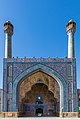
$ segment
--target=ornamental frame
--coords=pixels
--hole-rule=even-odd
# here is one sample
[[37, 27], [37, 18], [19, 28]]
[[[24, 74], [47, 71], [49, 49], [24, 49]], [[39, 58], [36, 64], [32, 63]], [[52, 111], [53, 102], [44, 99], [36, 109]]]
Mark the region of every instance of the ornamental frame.
[[13, 91], [12, 94], [12, 110], [13, 112], [17, 112], [18, 111], [17, 98], [17, 91], [18, 85], [20, 81], [25, 80], [24, 77], [26, 76], [27, 77], [36, 71], [39, 71], [40, 70], [54, 78], [58, 83], [60, 88], [60, 112], [68, 112], [68, 87], [67, 83], [61, 75], [57, 72], [51, 68], [42, 64], [38, 63], [40, 64], [37, 64], [27, 69], [23, 72], [13, 81], [13, 85], [12, 90]]

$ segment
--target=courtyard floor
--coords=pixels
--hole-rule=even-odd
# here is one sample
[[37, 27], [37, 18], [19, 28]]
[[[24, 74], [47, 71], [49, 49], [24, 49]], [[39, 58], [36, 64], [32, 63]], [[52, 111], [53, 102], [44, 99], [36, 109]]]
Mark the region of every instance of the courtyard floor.
[[17, 118], [12, 117], [14, 118], [9, 117], [11, 118], [3, 118], [1, 117], [0, 119], [2, 118], [3, 119], [20, 119], [18, 118], [23, 119], [80, 119], [78, 118], [66, 118], [54, 117], [27, 117], [21, 118], [23, 117], [19, 118], [21, 117]]

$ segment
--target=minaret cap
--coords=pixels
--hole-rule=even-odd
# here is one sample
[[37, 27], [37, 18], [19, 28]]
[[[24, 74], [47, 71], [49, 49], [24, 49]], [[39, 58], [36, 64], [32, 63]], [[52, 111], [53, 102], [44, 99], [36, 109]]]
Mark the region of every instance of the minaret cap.
[[71, 19], [66, 26], [66, 31], [67, 33], [71, 32], [75, 32], [76, 30], [76, 22], [75, 24], [74, 20]]
[[4, 33], [10, 33], [8, 34], [13, 35], [13, 30], [14, 28], [10, 21], [6, 21], [6, 23], [4, 25]]

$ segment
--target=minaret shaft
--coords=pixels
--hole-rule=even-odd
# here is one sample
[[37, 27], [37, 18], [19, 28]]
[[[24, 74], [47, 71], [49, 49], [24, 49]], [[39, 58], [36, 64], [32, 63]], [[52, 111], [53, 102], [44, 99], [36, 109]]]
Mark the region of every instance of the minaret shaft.
[[74, 45], [74, 34], [76, 30], [76, 23], [72, 20], [70, 20], [66, 26], [66, 29], [68, 37], [68, 58], [75, 58]]
[[69, 34], [68, 32], [68, 58], [74, 58], [75, 57], [74, 46], [74, 33], [70, 32]]
[[12, 58], [12, 40], [13, 30], [13, 26], [10, 21], [8, 21], [4, 24], [4, 28], [5, 38], [5, 58]]
[[11, 35], [7, 33], [4, 35], [6, 36], [5, 43], [5, 58], [11, 58], [12, 56], [12, 44]]

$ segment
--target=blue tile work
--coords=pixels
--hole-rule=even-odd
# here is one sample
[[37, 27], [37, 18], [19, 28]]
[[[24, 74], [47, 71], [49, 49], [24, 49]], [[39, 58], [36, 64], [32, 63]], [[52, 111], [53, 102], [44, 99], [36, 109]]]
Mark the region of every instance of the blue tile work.
[[[64, 105], [67, 104], [67, 98], [65, 98], [65, 104], [64, 103], [63, 101], [63, 97], [62, 92], [66, 94], [68, 93], [67, 90], [67, 86], [62, 76], [61, 76], [55, 71], [50, 68], [43, 65], [39, 63], [40, 64], [34, 65], [36, 66], [31, 67], [26, 70], [15, 79], [17, 80], [14, 80], [13, 85], [13, 89], [14, 93], [13, 94], [17, 93], [16, 92], [16, 89], [19, 81], [25, 76], [29, 74], [35, 70], [42, 69], [40, 70], [46, 71], [44, 72], [52, 76], [53, 77], [55, 77], [58, 82], [59, 82], [61, 90], [61, 94], [60, 92], [61, 96], [61, 100], [62, 98], [61, 103], [61, 108], [63, 108], [63, 104], [64, 106], [64, 109], [62, 110], [66, 110], [67, 109], [66, 105]], [[15, 97], [13, 100], [13, 103], [15, 104], [16, 103], [16, 99], [15, 101], [16, 97], [15, 96], [17, 95], [14, 95], [12, 96]], [[14, 105], [13, 104], [13, 112], [15, 110], [16, 112], [15, 108], [16, 110], [15, 106], [17, 105]], [[64, 90], [63, 84], [64, 85], [66, 90]], [[61, 82], [60, 80], [61, 78]]]
[[[76, 77], [76, 64], [75, 59], [61, 58], [9, 58], [11, 59], [7, 58], [9, 59], [4, 59], [3, 72], [3, 79], [4, 97], [4, 102], [3, 111], [11, 111], [16, 112], [17, 110], [17, 100], [16, 102], [17, 94], [17, 87], [20, 80], [25, 76], [27, 76], [36, 70], [40, 70], [39, 69], [48, 74], [56, 79], [59, 84], [60, 88], [60, 111], [66, 112], [70, 111], [71, 113], [72, 111], [75, 112], [77, 111], [77, 101], [76, 92], [77, 88]], [[8, 67], [11, 66], [12, 66], [12, 76], [8, 76]], [[10, 82], [10, 86], [9, 88], [9, 84]], [[9, 101], [9, 105], [8, 103]]]
[[6, 112], [7, 110], [7, 64], [6, 60], [3, 60], [3, 111]]
[[[77, 97], [77, 92], [76, 88], [77, 90], [77, 86], [76, 73], [76, 61], [74, 60], [72, 64], [73, 70], [73, 110], [75, 113], [77, 109], [76, 108], [77, 105], [78, 108], [78, 104], [76, 102], [78, 101], [78, 99], [74, 97]], [[75, 107], [75, 103], [76, 105]]]

